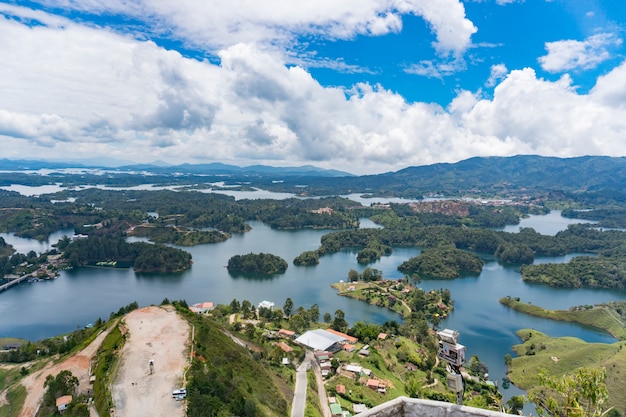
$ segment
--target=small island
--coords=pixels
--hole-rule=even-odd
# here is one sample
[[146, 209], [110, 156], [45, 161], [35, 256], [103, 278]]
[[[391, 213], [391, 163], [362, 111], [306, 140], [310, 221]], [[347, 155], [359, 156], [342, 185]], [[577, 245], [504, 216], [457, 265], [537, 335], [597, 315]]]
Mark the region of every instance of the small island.
[[460, 277], [463, 272], [479, 274], [482, 270], [483, 262], [478, 256], [459, 249], [451, 245], [443, 245], [433, 248], [425, 249], [421, 254], [402, 263], [398, 268], [399, 271], [408, 275], [418, 274], [420, 276], [426, 276], [451, 279]]
[[319, 264], [319, 253], [316, 251], [306, 251], [295, 257], [293, 263], [297, 266], [313, 266]]
[[216, 243], [225, 241], [231, 237], [231, 234], [217, 230], [192, 230], [188, 228], [179, 226], [157, 226], [150, 224], [144, 224], [134, 227], [127, 232], [128, 236], [146, 237], [151, 241], [156, 243], [171, 244], [182, 246], [192, 246], [201, 244]]
[[91, 236], [86, 238], [71, 240], [67, 238], [61, 239], [57, 245], [58, 250], [63, 251], [63, 256], [69, 267], [94, 266], [121, 267], [133, 267], [136, 272], [162, 272], [167, 273], [184, 271], [192, 265], [192, 255], [180, 249], [170, 247], [160, 244], [150, 244], [143, 242], [128, 243], [122, 237], [110, 236]]
[[288, 266], [287, 262], [282, 258], [272, 254], [261, 253], [257, 254], [252, 253], [244, 255], [236, 255], [230, 258], [228, 262], [227, 268], [229, 272], [257, 273], [266, 275], [281, 274], [287, 270]]

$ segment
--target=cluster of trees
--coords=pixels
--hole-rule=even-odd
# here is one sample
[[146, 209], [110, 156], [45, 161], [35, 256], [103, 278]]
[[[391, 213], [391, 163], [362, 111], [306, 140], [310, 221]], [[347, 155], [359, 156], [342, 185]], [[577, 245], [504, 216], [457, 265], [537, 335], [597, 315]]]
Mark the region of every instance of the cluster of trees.
[[189, 312], [187, 309], [182, 308], [178, 310], [184, 313], [196, 328], [196, 337], [193, 348], [195, 353], [188, 375], [187, 394], [187, 417], [215, 417], [227, 415], [234, 415], [244, 417], [255, 417], [261, 415], [287, 415], [292, 398], [286, 398], [278, 387], [285, 383], [276, 380], [276, 376], [265, 367], [259, 354], [251, 355], [247, 351], [238, 347], [225, 335], [219, 326], [212, 321]]
[[64, 250], [64, 254], [69, 266], [74, 267], [89, 265], [93, 265], [101, 261], [115, 261], [123, 265], [133, 266], [136, 272], [177, 272], [189, 268], [191, 264], [191, 254], [182, 250], [158, 244], [150, 244], [142, 242], [128, 243], [122, 236], [97, 236], [74, 240], [70, 244], [60, 243]]
[[287, 270], [288, 266], [287, 262], [282, 258], [273, 254], [259, 253], [258, 254], [251, 253], [243, 255], [235, 255], [230, 258], [227, 265], [228, 271], [232, 272], [255, 273], [265, 274], [269, 275], [274, 274], [283, 273]]
[[601, 207], [591, 210], [566, 209], [562, 211], [562, 216], [570, 218], [583, 219], [599, 222], [595, 225], [598, 227], [619, 228], [626, 228], [626, 211], [623, 206], [623, 200], [621, 205], [614, 205], [612, 204], [606, 207]]
[[160, 226], [144, 225], [135, 227], [131, 234], [134, 236], [143, 236], [148, 237], [150, 241], [157, 243], [169, 243], [180, 246], [192, 246], [200, 244], [217, 243], [227, 240], [231, 235], [224, 232], [213, 230], [191, 230], [185, 227], [174, 227]]
[[477, 256], [466, 251], [461, 250], [449, 245], [443, 245], [432, 248], [425, 249], [420, 255], [411, 258], [398, 266], [398, 270], [406, 275], [428, 276], [442, 278], [457, 278], [464, 272], [478, 274], [482, 271], [483, 261]]
[[521, 268], [522, 278], [524, 281], [547, 284], [556, 287], [576, 288], [585, 287], [594, 287], [624, 290], [626, 289], [626, 258], [613, 258], [602, 256], [595, 257], [585, 256], [574, 257], [569, 263], [555, 264], [526, 265]]
[[382, 243], [375, 239], [374, 240], [369, 241], [364, 249], [361, 249], [357, 254], [357, 262], [363, 264], [371, 263], [383, 256], [389, 256], [393, 251], [392, 246]]
[[[45, 392], [43, 398], [42, 404], [36, 416], [59, 416], [63, 415], [69, 417], [89, 417], [90, 414], [88, 406], [84, 398], [76, 395], [76, 389], [79, 383], [78, 378], [67, 370], [63, 370], [54, 377], [48, 374], [44, 383]], [[62, 413], [56, 408], [56, 399], [66, 395], [72, 395], [72, 400], [66, 410]]]
[[319, 253], [316, 251], [306, 251], [296, 257], [293, 261], [294, 265], [299, 266], [311, 266], [319, 264]]
[[347, 278], [349, 282], [361, 281], [368, 282], [373, 281], [377, 281], [381, 280], [383, 276], [382, 271], [374, 268], [366, 267], [361, 274], [353, 268], [349, 270]]

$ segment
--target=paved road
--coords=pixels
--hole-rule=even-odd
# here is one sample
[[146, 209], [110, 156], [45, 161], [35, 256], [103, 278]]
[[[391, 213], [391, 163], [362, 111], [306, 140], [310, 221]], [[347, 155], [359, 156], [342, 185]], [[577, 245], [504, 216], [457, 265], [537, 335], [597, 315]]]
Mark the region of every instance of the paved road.
[[291, 417], [303, 417], [305, 413], [307, 384], [307, 371], [311, 366], [311, 364], [314, 359], [313, 353], [307, 350], [304, 360], [297, 369], [294, 396], [292, 404]]

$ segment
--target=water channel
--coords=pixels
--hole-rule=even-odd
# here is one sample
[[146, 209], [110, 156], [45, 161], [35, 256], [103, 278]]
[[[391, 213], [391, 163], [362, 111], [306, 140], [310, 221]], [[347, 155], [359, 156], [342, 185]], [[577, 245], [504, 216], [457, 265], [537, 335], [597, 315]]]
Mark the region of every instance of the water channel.
[[[296, 306], [310, 307], [314, 303], [318, 304], [322, 314], [342, 309], [350, 323], [360, 320], [381, 323], [387, 320], [400, 320], [399, 316], [384, 309], [336, 295], [330, 284], [346, 278], [350, 268], [362, 271], [365, 267], [356, 263], [356, 250], [348, 250], [322, 257], [319, 265], [312, 267], [296, 267], [290, 262], [301, 252], [318, 248], [324, 230], [278, 231], [260, 222], [249, 222], [253, 230], [220, 243], [184, 248], [192, 254], [194, 263], [191, 269], [179, 274], [138, 274], [129, 269], [89, 268], [63, 271], [58, 279], [45, 282], [20, 284], [0, 294], [0, 337], [12, 336], [35, 340], [75, 330], [134, 301], [142, 305], [158, 304], [166, 297], [171, 300], [184, 299], [191, 303], [206, 301], [229, 303], [233, 298], [250, 300], [254, 305], [264, 300], [272, 301], [280, 308], [289, 296]], [[626, 299], [626, 293], [606, 290], [578, 289], [560, 289], [524, 283], [516, 266], [502, 264], [492, 257], [481, 255], [486, 263], [481, 275], [453, 280], [425, 280], [418, 284], [425, 289], [450, 288], [456, 310], [439, 326], [459, 330], [460, 342], [467, 346], [467, 356], [476, 355], [489, 366], [491, 379], [499, 381], [505, 374], [503, 358], [519, 340], [515, 333], [520, 328], [533, 328], [553, 336], [574, 336], [589, 342], [611, 343], [615, 340], [610, 335], [579, 325], [530, 317], [508, 309], [498, 303], [499, 298], [509, 295], [552, 309], [566, 309], [571, 306]], [[233, 254], [268, 252], [283, 257], [291, 264], [285, 274], [269, 277], [230, 275], [224, 266]], [[516, 232], [521, 227], [532, 227], [540, 233], [552, 235], [578, 220], [562, 218], [559, 212], [554, 211], [546, 216], [531, 216], [519, 225], [506, 227], [505, 231]], [[382, 271], [385, 279], [403, 278], [396, 268], [400, 263], [419, 253], [419, 248], [397, 247], [391, 255], [369, 265]], [[33, 250], [40, 253], [65, 234], [72, 234], [71, 230], [56, 232], [47, 242], [17, 238], [11, 234], [0, 234], [9, 243], [23, 253]], [[535, 262], [566, 262], [575, 255], [561, 257], [541, 258]], [[514, 387], [503, 391], [506, 398], [523, 393]], [[377, 227], [370, 221], [362, 218], [361, 227]]]

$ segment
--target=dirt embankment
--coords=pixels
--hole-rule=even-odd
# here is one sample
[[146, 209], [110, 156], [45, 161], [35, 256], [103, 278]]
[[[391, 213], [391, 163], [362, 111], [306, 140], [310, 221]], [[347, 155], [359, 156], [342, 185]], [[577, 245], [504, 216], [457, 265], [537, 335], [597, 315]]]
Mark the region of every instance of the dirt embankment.
[[[172, 307], [147, 307], [130, 312], [123, 320], [127, 329], [127, 339], [121, 352], [121, 357], [117, 367], [117, 377], [112, 388], [114, 407], [114, 417], [185, 417], [185, 401], [176, 401], [172, 396], [172, 391], [183, 386], [184, 371], [188, 363], [188, 354], [190, 334], [189, 324], [177, 314]], [[152, 372], [150, 365], [153, 361]]]
[[29, 375], [20, 382], [27, 388], [27, 394], [24, 405], [19, 415], [21, 417], [30, 417], [34, 416], [43, 398], [45, 392], [44, 385], [45, 380], [48, 375], [55, 376], [63, 370], [68, 370], [79, 379], [79, 383], [78, 392], [84, 392], [90, 388], [89, 377], [90, 361], [95, 354], [109, 331], [108, 330], [99, 334], [93, 342], [88, 345], [85, 349], [62, 362], [57, 364], [49, 363], [41, 370]]

